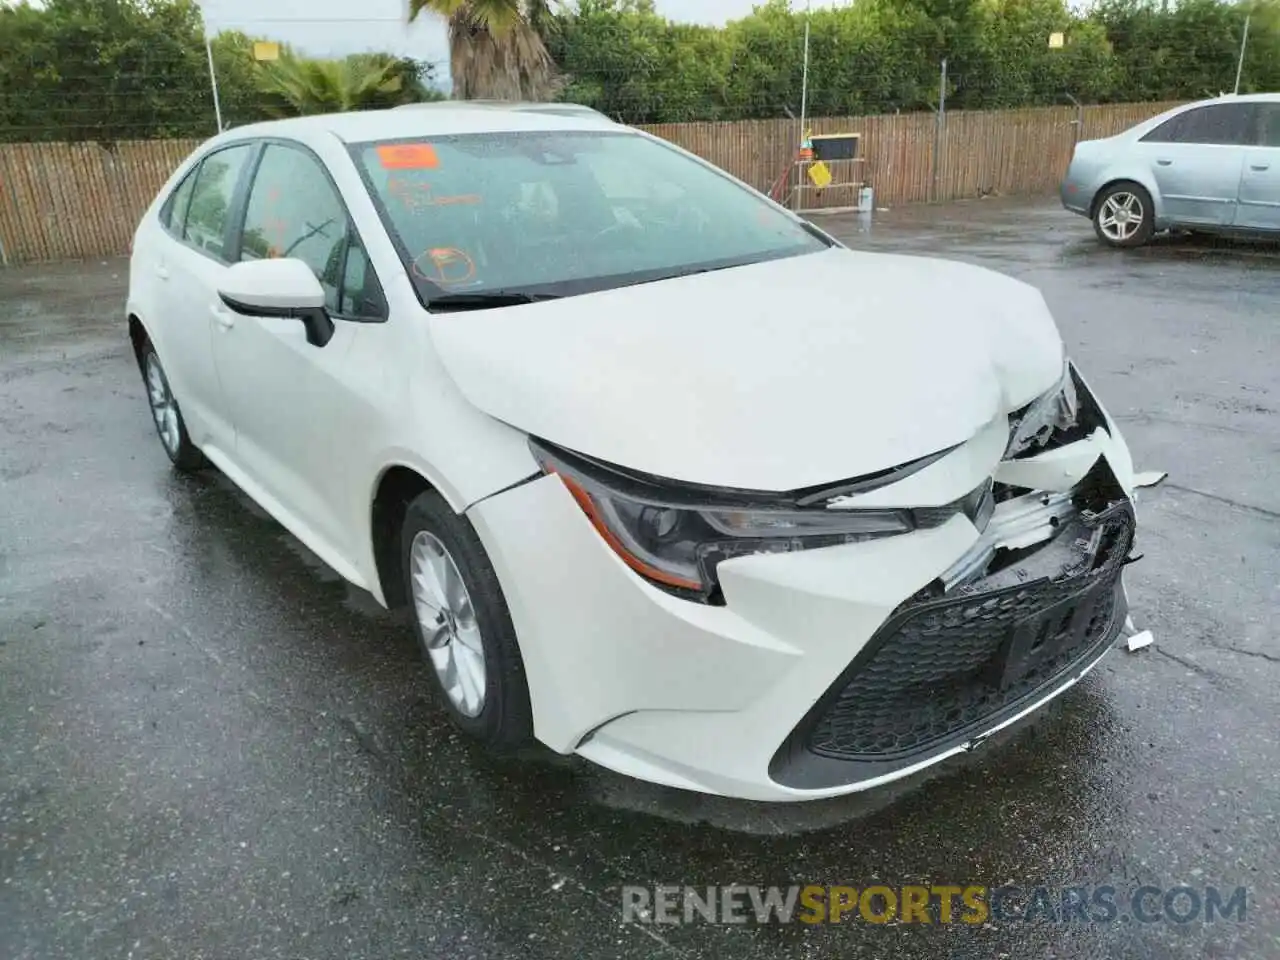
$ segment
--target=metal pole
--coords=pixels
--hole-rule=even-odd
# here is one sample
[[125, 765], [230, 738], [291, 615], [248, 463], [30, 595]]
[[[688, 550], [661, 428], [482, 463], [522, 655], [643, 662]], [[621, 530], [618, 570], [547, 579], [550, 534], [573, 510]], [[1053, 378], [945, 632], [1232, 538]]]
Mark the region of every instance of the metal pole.
[[[804, 35], [802, 77], [802, 95], [799, 124], [799, 141], [803, 141], [805, 134], [805, 124], [807, 116], [807, 95], [810, 43], [810, 30], [809, 9], [807, 5]], [[799, 195], [799, 180], [793, 196], [798, 199]], [[795, 204], [788, 204], [794, 208]], [[791, 178], [788, 174], [788, 183]]]
[[215, 111], [217, 129], [220, 134], [223, 130], [223, 122], [215, 68], [210, 38], [206, 29], [205, 43]]
[[1076, 108], [1076, 119], [1070, 122], [1074, 129], [1074, 142], [1078, 143], [1081, 136], [1083, 123], [1082, 106], [1081, 102], [1070, 93], [1065, 93], [1064, 96], [1066, 96]]
[[945, 109], [947, 66], [947, 61], [945, 57], [941, 62], [940, 81], [940, 96], [938, 113], [936, 118], [933, 160], [932, 199], [936, 201], [938, 197], [940, 149], [945, 119]]
[[1240, 85], [1242, 70], [1248, 35], [1251, 15], [1247, 15], [1244, 27], [1239, 57], [1234, 89], [1234, 93], [1238, 95]]
[[804, 44], [802, 78], [802, 97], [800, 114], [801, 136], [803, 137], [805, 120], [807, 115], [807, 92], [809, 65], [810, 43], [810, 22], [806, 19], [804, 35]]

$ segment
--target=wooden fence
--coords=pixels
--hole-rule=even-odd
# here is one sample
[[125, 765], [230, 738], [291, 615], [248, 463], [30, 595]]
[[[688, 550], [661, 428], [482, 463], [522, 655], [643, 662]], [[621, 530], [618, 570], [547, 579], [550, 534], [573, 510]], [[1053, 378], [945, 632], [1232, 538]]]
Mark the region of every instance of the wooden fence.
[[[1034, 108], [1019, 110], [950, 112], [940, 128], [935, 114], [925, 113], [814, 119], [810, 124], [815, 135], [859, 132], [864, 162], [860, 178], [873, 186], [878, 207], [994, 195], [1036, 195], [1053, 193], [1065, 171], [1077, 138], [1075, 121], [1079, 121], [1081, 140], [1114, 135], [1175, 105], [1171, 102], [1095, 106]], [[713, 162], [758, 189], [766, 191], [784, 175], [797, 150], [798, 122], [780, 120], [655, 125], [643, 128]], [[832, 191], [832, 203], [848, 203], [848, 197]], [[938, 144], [936, 169], [934, 161], [935, 137]]]
[[[1112, 135], [1171, 106], [1150, 103], [1084, 107], [1079, 115], [1074, 107], [948, 113], [940, 129], [933, 113], [813, 119], [813, 133], [859, 132], [864, 161], [860, 178], [873, 186], [878, 207], [988, 195], [1034, 195], [1052, 193], [1066, 168], [1077, 134], [1075, 122], [1079, 117], [1081, 139]], [[192, 140], [118, 142], [109, 149], [94, 143], [0, 144], [0, 265], [126, 254], [138, 219], [175, 166], [199, 144]], [[655, 125], [644, 128], [706, 158], [759, 189], [767, 190], [784, 175], [797, 148], [798, 124], [785, 120]], [[828, 200], [817, 199], [818, 206], [849, 202], [836, 191], [828, 191]]]

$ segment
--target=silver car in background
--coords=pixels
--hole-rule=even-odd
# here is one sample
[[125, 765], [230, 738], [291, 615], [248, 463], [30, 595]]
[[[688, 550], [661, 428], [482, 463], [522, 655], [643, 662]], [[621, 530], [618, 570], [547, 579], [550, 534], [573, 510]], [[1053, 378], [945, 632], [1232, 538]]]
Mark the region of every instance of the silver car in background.
[[1280, 231], [1280, 93], [1220, 97], [1175, 108], [1112, 137], [1079, 142], [1059, 191], [1065, 208], [1090, 218], [1100, 239], [1113, 247], [1135, 247], [1147, 242], [1156, 232], [1177, 228], [1208, 232], [1254, 234]]

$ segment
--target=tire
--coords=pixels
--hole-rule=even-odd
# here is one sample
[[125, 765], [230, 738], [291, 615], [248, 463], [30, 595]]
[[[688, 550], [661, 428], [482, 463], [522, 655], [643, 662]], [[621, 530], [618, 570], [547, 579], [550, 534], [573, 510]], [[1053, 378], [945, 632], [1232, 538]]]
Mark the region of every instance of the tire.
[[140, 360], [141, 371], [151, 413], [161, 444], [176, 470], [188, 473], [198, 471], [206, 464], [202, 453], [191, 441], [178, 404], [172, 393], [168, 380], [154, 347], [149, 340], [143, 343]]
[[[400, 549], [401, 568], [417, 640], [451, 720], [465, 734], [494, 748], [513, 749], [532, 740], [532, 715], [527, 682], [512, 620], [495, 572], [473, 527], [432, 490], [421, 494], [408, 505], [401, 532]], [[458, 579], [450, 582], [450, 569]]]
[[1102, 242], [1110, 246], [1120, 248], [1131, 248], [1140, 246], [1148, 242], [1154, 234], [1154, 208], [1149, 192], [1137, 183], [1123, 181], [1108, 186], [1097, 199], [1092, 217], [1095, 233]]

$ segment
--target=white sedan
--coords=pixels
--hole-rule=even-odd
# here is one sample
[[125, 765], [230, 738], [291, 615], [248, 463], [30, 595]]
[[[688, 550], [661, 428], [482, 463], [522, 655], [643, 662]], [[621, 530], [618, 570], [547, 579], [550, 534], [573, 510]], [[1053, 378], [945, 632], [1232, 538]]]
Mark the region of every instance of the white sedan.
[[160, 440], [179, 470], [214, 464], [343, 577], [389, 606], [408, 605], [443, 703], [460, 729], [498, 747], [534, 740], [632, 776], [692, 790], [763, 800], [811, 799], [875, 787], [965, 750], [1063, 692], [1094, 666], [1126, 627], [1122, 573], [1135, 536], [1132, 459], [1114, 423], [1070, 361], [1040, 293], [991, 271], [945, 261], [855, 252], [716, 168], [663, 141], [596, 116], [455, 105], [296, 119], [234, 129], [205, 142], [172, 176], [136, 230], [127, 318]]

